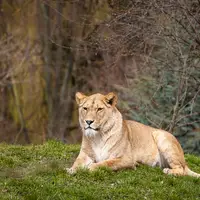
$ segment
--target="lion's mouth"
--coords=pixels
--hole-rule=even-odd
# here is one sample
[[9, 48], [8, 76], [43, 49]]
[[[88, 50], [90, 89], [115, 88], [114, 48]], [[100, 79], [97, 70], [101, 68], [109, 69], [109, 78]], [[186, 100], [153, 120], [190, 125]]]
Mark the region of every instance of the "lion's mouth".
[[92, 130], [97, 131], [100, 129], [98, 128], [92, 128], [91, 126], [89, 126], [83, 129], [87, 130], [90, 129]]

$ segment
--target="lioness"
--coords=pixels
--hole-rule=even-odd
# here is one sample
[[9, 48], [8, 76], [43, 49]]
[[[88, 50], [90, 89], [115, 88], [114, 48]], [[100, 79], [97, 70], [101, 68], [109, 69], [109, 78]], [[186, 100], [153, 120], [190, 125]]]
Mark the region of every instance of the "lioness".
[[76, 100], [79, 107], [79, 121], [83, 133], [81, 149], [77, 158], [73, 165], [67, 172], [73, 173], [80, 167], [85, 167], [90, 170], [94, 170], [99, 167], [104, 166], [109, 167], [114, 170], [117, 170], [123, 168], [134, 168], [138, 164], [145, 164], [153, 167], [158, 166], [162, 168], [164, 173], [176, 175], [188, 175], [198, 177], [200, 177], [200, 175], [190, 170], [187, 165], [185, 160], [183, 151], [178, 141], [173, 135], [166, 131], [150, 127], [134, 121], [123, 120], [121, 114], [116, 107], [117, 97], [113, 92], [106, 95], [98, 94], [87, 96], [79, 92], [76, 95]]

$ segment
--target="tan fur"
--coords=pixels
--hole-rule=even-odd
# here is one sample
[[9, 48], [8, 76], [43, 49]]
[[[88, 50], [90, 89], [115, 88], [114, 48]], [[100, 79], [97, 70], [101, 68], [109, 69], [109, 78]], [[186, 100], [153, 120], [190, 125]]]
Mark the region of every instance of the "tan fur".
[[[85, 167], [93, 170], [102, 166], [110, 167], [111, 169], [116, 170], [123, 168], [135, 168], [137, 164], [145, 164], [153, 167], [158, 166], [163, 169], [163, 172], [167, 174], [180, 175], [188, 175], [198, 177], [200, 177], [200, 174], [193, 172], [188, 168], [184, 158], [184, 153], [179, 143], [173, 135], [166, 131], [150, 127], [134, 121], [123, 120], [121, 114], [115, 106], [117, 102], [117, 97], [113, 92], [105, 96], [101, 94], [95, 94], [90, 96], [86, 96], [80, 93], [76, 93], [76, 100], [79, 106], [79, 120], [83, 135], [80, 153], [73, 165], [68, 171], [71, 173], [75, 172], [80, 167]], [[87, 121], [91, 123], [89, 127]]]

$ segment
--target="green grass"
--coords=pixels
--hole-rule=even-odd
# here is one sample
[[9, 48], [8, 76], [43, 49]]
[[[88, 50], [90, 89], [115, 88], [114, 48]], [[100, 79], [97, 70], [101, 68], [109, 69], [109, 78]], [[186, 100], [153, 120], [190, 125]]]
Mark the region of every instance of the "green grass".
[[[86, 170], [82, 170], [74, 175], [67, 174], [64, 168], [71, 166], [71, 165], [78, 153], [80, 147], [77, 145], [65, 145], [61, 143], [53, 141], [49, 141], [43, 145], [31, 146], [17, 146], [2, 144], [0, 146], [0, 200], [8, 199], [9, 200], [14, 199], [47, 200], [45, 199], [54, 200], [61, 199], [66, 200], [71, 199], [78, 200], [87, 199], [91, 200], [112, 199], [114, 200], [119, 199], [131, 199], [171, 200], [186, 199], [191, 200], [195, 199], [200, 200], [200, 179], [189, 177], [176, 177], [163, 174], [159, 168], [153, 168], [145, 166], [138, 167], [137, 170], [123, 170], [116, 172], [114, 172], [108, 169], [100, 169], [91, 173]], [[186, 155], [186, 159], [191, 169], [200, 173], [200, 158], [192, 155]]]

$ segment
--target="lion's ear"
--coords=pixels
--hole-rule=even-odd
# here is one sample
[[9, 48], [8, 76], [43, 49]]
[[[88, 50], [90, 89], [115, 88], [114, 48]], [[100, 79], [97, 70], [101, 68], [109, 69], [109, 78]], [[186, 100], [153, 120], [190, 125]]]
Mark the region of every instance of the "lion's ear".
[[77, 92], [76, 95], [75, 94], [77, 104], [79, 105], [84, 98], [86, 98], [86, 95], [82, 94], [84, 93]]
[[116, 95], [112, 92], [108, 93], [105, 97], [106, 101], [109, 105], [115, 106], [117, 103], [117, 95]]

